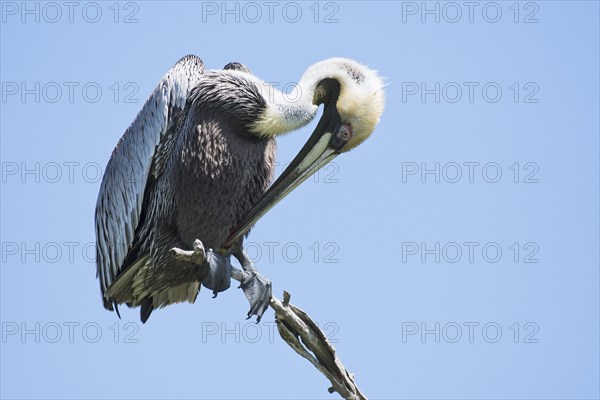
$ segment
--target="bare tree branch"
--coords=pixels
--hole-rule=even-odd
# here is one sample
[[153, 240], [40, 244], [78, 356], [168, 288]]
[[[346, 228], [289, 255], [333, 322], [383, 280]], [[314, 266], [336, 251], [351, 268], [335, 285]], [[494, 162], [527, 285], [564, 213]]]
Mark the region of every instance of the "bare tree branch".
[[352, 374], [350, 374], [336, 354], [334, 347], [330, 344], [325, 335], [308, 315], [300, 309], [289, 303], [290, 294], [284, 291], [283, 302], [273, 296], [270, 303], [271, 308], [275, 311], [278, 330], [282, 339], [300, 355], [312, 363], [331, 383], [332, 387], [328, 389], [330, 393], [337, 392], [346, 400], [366, 400], [365, 396], [356, 385]]
[[[353, 375], [349, 373], [337, 355], [334, 347], [330, 344], [325, 335], [311, 318], [302, 310], [289, 303], [290, 294], [284, 290], [283, 302], [272, 295], [269, 305], [275, 312], [277, 327], [282, 339], [300, 355], [310, 362], [331, 382], [332, 386], [327, 390], [331, 393], [337, 392], [346, 400], [366, 400], [365, 396], [355, 384]], [[206, 253], [202, 242], [198, 239], [194, 242], [192, 251], [174, 248], [170, 250], [172, 256], [177, 259], [202, 265], [206, 259]], [[243, 283], [248, 273], [231, 266], [232, 278]]]
[[175, 258], [181, 261], [191, 262], [198, 265], [202, 265], [206, 259], [206, 254], [205, 249], [203, 244], [200, 240], [196, 239], [193, 244], [193, 250], [183, 250], [178, 248], [174, 248], [170, 249], [170, 254]]

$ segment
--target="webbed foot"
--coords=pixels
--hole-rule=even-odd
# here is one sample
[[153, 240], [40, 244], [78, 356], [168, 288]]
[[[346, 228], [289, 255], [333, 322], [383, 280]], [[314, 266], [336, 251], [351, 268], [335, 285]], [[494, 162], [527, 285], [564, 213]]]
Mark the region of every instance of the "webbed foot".
[[251, 318], [254, 315], [258, 316], [256, 322], [260, 322], [263, 314], [268, 307], [272, 296], [272, 285], [270, 281], [262, 276], [256, 271], [249, 273], [245, 273], [242, 281], [239, 287], [242, 289], [250, 304], [250, 309], [247, 315], [247, 319]]
[[197, 238], [193, 244], [193, 250], [183, 250], [175, 247], [170, 250], [171, 255], [178, 260], [193, 263], [199, 266], [199, 274], [202, 285], [213, 291], [213, 299], [220, 292], [227, 290], [230, 286], [230, 281], [232, 273], [232, 268], [229, 255], [221, 254], [210, 249], [206, 251], [201, 241]]
[[239, 261], [244, 271], [234, 269], [232, 277], [240, 282], [239, 288], [243, 290], [245, 295], [250, 303], [250, 309], [247, 315], [250, 319], [253, 315], [257, 315], [257, 324], [261, 319], [263, 314], [268, 307], [272, 296], [272, 286], [271, 281], [260, 275], [252, 262], [243, 249], [240, 241], [236, 244], [232, 253]]
[[230, 286], [230, 282], [232, 274], [232, 267], [229, 255], [220, 254], [209, 249], [206, 260], [203, 267], [201, 282], [203, 286], [213, 291], [213, 298], [217, 297], [217, 293], [227, 290]]

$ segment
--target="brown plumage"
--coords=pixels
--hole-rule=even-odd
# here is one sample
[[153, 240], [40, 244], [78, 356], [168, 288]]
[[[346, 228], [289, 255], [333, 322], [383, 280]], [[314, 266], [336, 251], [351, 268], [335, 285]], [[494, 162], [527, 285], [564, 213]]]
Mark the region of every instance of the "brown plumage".
[[[273, 137], [260, 138], [248, 131], [249, 113], [239, 113], [240, 108], [252, 106], [255, 114], [266, 106], [257, 92], [249, 92], [247, 98], [236, 100], [253, 101], [252, 105], [236, 105], [229, 99], [217, 99], [226, 87], [240, 84], [227, 75], [214, 70], [196, 78], [195, 86], [191, 87], [183, 108], [174, 112], [156, 148], [146, 183], [138, 222], [128, 251], [115, 277], [105, 289], [105, 308], [112, 309], [114, 304], [126, 303], [130, 306], [145, 306], [146, 319], [153, 308], [161, 307], [178, 302], [195, 300], [205, 271], [194, 264], [177, 260], [168, 253], [172, 247], [191, 248], [195, 238], [201, 238], [206, 248], [219, 249], [233, 227], [250, 209], [267, 189], [273, 178], [276, 146]], [[180, 61], [173, 69], [201, 63], [199, 59], [189, 56]], [[227, 70], [250, 71], [237, 62], [226, 65]], [[112, 155], [107, 171], [111, 168], [113, 160], [120, 155], [122, 138]], [[138, 118], [155, 104], [151, 96]], [[235, 87], [238, 96], [241, 92]]]
[[[246, 66], [232, 62], [222, 70], [205, 71], [201, 60], [194, 56], [186, 56], [167, 72], [115, 148], [105, 171], [96, 208], [97, 268], [105, 309], [114, 310], [119, 303], [141, 308], [141, 318], [144, 323], [154, 309], [182, 301], [194, 302], [202, 284], [216, 293], [228, 289], [232, 277], [238, 280], [251, 305], [249, 315], [261, 316], [270, 300], [270, 282], [261, 277], [241, 249], [244, 235], [263, 214], [315, 171], [338, 155], [355, 147], [370, 135], [383, 109], [383, 86], [376, 73], [352, 60], [337, 58], [315, 64], [308, 69], [299, 84], [300, 97], [295, 101], [287, 101], [282, 93], [252, 75]], [[275, 136], [302, 127], [315, 117], [319, 104], [325, 104], [323, 116], [307, 143], [273, 186], [269, 186], [273, 178], [275, 159]], [[176, 258], [172, 252], [190, 252], [199, 238], [208, 252], [203, 261], [187, 256]], [[241, 262], [243, 271], [233, 269], [229, 260], [232, 254]]]

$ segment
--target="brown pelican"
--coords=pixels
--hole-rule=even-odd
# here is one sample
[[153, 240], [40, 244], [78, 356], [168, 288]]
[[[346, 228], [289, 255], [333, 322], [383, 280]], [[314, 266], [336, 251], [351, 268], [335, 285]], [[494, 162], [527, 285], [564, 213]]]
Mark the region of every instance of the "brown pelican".
[[[183, 58], [168, 71], [117, 144], [105, 170], [96, 207], [97, 269], [105, 309], [118, 311], [118, 304], [141, 308], [141, 319], [144, 323], [154, 309], [183, 301], [194, 302], [202, 285], [213, 291], [214, 295], [229, 288], [231, 278], [238, 280], [251, 305], [248, 317], [256, 314], [259, 321], [271, 297], [271, 284], [258, 273], [243, 250], [243, 238], [258, 219], [276, 203], [318, 169], [339, 154], [353, 149], [369, 136], [378, 122], [384, 106], [383, 83], [375, 72], [351, 59], [333, 58], [312, 65], [304, 74], [292, 95], [287, 96], [250, 73], [249, 69], [238, 63], [230, 63], [221, 70], [205, 70], [203, 63], [197, 56], [189, 55]], [[304, 126], [314, 118], [320, 104], [324, 105], [323, 116], [304, 147], [272, 186], [276, 150], [275, 137]], [[231, 254], [239, 261], [244, 270], [233, 268], [230, 260]]]

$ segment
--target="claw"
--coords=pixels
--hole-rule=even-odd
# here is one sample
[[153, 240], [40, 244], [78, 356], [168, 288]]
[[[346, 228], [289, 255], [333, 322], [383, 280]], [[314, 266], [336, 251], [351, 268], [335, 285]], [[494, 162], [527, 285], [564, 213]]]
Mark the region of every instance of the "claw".
[[258, 272], [254, 271], [251, 273], [246, 275], [240, 286], [250, 303], [250, 309], [247, 315], [247, 319], [251, 318], [255, 314], [257, 317], [257, 323], [261, 321], [262, 316], [268, 307], [272, 296], [272, 285], [270, 281], [263, 277]]

